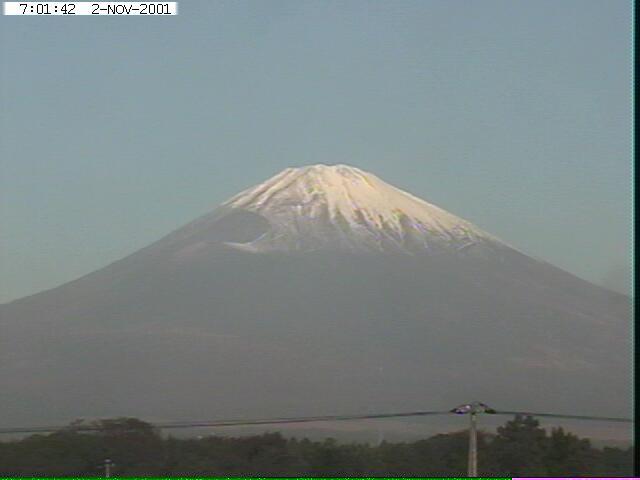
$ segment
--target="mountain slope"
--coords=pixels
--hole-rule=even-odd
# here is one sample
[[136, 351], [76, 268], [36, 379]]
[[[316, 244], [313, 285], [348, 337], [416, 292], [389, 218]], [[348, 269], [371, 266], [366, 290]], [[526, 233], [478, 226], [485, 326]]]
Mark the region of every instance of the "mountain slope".
[[372, 175], [344, 166], [289, 169], [222, 204], [219, 208], [136, 253], [74, 282], [0, 307], [0, 380], [4, 387], [0, 419], [5, 425], [65, 421], [80, 416], [130, 415], [163, 419], [316, 414], [398, 409], [445, 408], [476, 398], [504, 408], [626, 415], [630, 407], [630, 323], [628, 298], [592, 285], [546, 263], [529, 258], [466, 221], [391, 187]]

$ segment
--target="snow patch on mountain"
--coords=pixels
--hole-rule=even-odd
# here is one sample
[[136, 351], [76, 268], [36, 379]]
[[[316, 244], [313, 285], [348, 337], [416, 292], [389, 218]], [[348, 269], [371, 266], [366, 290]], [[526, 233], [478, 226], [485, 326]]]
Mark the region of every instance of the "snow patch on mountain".
[[463, 250], [482, 244], [503, 244], [499, 240], [470, 223], [385, 182], [374, 175], [346, 165], [314, 165], [300, 168], [288, 168], [266, 181], [242, 192], [223, 203], [222, 207], [245, 210], [258, 214], [268, 221], [271, 228], [255, 240], [245, 243], [228, 243], [236, 248], [254, 252], [281, 251], [309, 251], [330, 249], [352, 251], [389, 251], [409, 253], [418, 253], [441, 248]]

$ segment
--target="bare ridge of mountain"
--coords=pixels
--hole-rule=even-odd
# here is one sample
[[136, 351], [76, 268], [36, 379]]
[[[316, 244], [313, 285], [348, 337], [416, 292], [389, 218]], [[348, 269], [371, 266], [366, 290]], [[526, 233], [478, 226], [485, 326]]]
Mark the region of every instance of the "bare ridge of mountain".
[[178, 419], [304, 415], [408, 409], [445, 409], [476, 398], [500, 408], [627, 415], [631, 405], [630, 299], [587, 282], [544, 262], [531, 258], [470, 223], [354, 167], [318, 165], [285, 170], [265, 182], [239, 193], [211, 212], [124, 259], [65, 285], [0, 306], [0, 381], [3, 386], [0, 419], [4, 425], [67, 421], [79, 417], [126, 415], [150, 419]]

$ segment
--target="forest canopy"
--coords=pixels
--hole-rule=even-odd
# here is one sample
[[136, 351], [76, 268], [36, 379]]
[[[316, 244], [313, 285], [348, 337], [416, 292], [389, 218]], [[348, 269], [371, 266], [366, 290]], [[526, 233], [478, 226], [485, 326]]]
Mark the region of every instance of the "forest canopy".
[[[467, 466], [468, 431], [440, 434], [414, 442], [370, 444], [356, 443], [342, 444], [333, 439], [314, 441], [306, 439], [286, 438], [278, 432], [246, 437], [209, 436], [194, 438], [180, 438], [164, 435], [152, 425], [134, 418], [117, 418], [91, 422], [96, 431], [82, 430], [87, 424], [75, 422], [65, 429], [53, 433], [0, 442], [0, 476], [100, 476], [104, 474], [105, 461], [109, 460], [113, 476], [456, 476], [465, 475]], [[631, 476], [633, 467], [633, 448], [595, 448], [590, 441], [558, 428], [546, 432], [535, 418], [516, 416], [492, 433], [480, 431], [478, 435], [479, 475], [487, 476]]]

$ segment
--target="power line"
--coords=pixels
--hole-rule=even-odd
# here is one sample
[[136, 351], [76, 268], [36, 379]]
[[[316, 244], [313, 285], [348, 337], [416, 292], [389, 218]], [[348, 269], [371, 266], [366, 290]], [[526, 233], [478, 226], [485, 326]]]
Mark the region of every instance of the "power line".
[[[161, 429], [195, 428], [212, 427], [245, 426], [276, 424], [289, 424], [334, 421], [352, 421], [374, 419], [447, 415], [463, 412], [445, 411], [413, 411], [411, 412], [403, 412], [372, 414], [338, 415], [322, 416], [294, 417], [259, 419], [244, 419], [197, 421], [149, 423], [154, 427]], [[104, 430], [105, 427], [97, 425], [84, 425], [70, 426], [43, 426], [0, 428], [0, 434], [39, 433], [49, 433], [63, 431], [87, 432]], [[560, 414], [548, 413], [536, 413], [521, 411], [492, 411], [484, 413], [499, 415], [521, 415], [528, 416], [597, 421], [620, 422], [628, 423], [633, 421], [627, 418]]]
[[[308, 423], [312, 422], [357, 420], [376, 419], [438, 415], [449, 415], [450, 411], [415, 411], [411, 412], [388, 413], [372, 414], [342, 415], [299, 417], [293, 417], [262, 419], [244, 419], [226, 420], [149, 423], [155, 428], [164, 429], [240, 426], [244, 426], [276, 424]], [[98, 425], [79, 425], [77, 426], [50, 426], [28, 427], [0, 428], [0, 434], [21, 433], [48, 433], [66, 430], [79, 431], [96, 431], [103, 430], [106, 428]]]
[[521, 411], [496, 411], [495, 414], [502, 415], [519, 415], [537, 417], [543, 417], [569, 419], [595, 421], [618, 422], [630, 423], [634, 421], [628, 418], [616, 417], [593, 416], [560, 414], [548, 413], [537, 413]]

